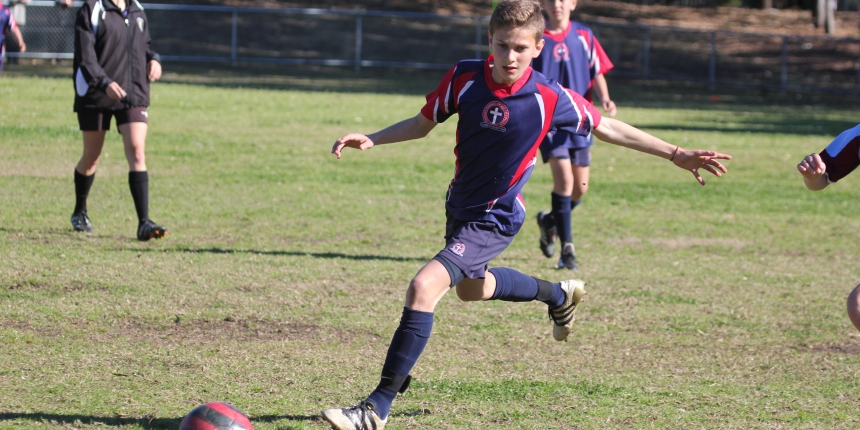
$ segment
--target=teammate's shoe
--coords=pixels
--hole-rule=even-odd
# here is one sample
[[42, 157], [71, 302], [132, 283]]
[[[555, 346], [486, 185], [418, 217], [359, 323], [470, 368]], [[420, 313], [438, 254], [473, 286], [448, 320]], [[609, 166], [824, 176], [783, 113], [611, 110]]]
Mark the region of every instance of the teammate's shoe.
[[380, 419], [375, 410], [375, 406], [372, 402], [362, 401], [356, 405], [350, 407], [329, 409], [322, 412], [323, 418], [330, 423], [332, 428], [339, 430], [382, 430], [385, 426], [387, 420]]
[[549, 315], [553, 322], [553, 336], [556, 341], [562, 341], [566, 339], [571, 331], [572, 325], [575, 320], [574, 314], [577, 307], [582, 301], [584, 297], [587, 293], [584, 288], [586, 284], [584, 281], [577, 279], [566, 280], [561, 282], [561, 287], [565, 294], [565, 299], [562, 305], [555, 309], [549, 309]]
[[91, 233], [93, 230], [92, 225], [88, 217], [87, 213], [85, 211], [78, 213], [73, 213], [71, 217], [71, 221], [74, 231]]
[[157, 225], [151, 220], [147, 219], [147, 220], [139, 224], [137, 236], [140, 241], [147, 241], [153, 238], [159, 239], [163, 237], [167, 234], [167, 230], [165, 227]]
[[561, 255], [557, 265], [558, 269], [578, 270], [578, 267], [576, 263], [575, 252], [573, 244], [569, 242], [565, 242], [563, 245]]
[[556, 234], [556, 230], [555, 226], [547, 227], [544, 219], [549, 215], [541, 210], [537, 215], [537, 221], [540, 232], [540, 249], [547, 258], [551, 258], [554, 254], [555, 248], [555, 243], [554, 238]]

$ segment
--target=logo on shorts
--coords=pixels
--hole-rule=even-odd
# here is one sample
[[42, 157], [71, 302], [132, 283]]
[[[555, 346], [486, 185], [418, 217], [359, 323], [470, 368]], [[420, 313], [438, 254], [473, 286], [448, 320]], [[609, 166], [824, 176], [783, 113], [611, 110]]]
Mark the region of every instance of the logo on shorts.
[[142, 17], [137, 17], [136, 21], [139, 29], [142, 33], [144, 30], [145, 22]]
[[145, 110], [144, 110], [141, 112], [144, 117], [148, 118], [148, 112]]
[[502, 103], [498, 101], [494, 101], [487, 104], [484, 109], [482, 114], [483, 118], [482, 127], [491, 129], [502, 132], [506, 131], [505, 125], [509, 119], [509, 112], [506, 106]]
[[557, 61], [566, 60], [568, 59], [568, 51], [566, 45], [563, 43], [557, 44], [553, 52], [554, 57]]
[[463, 252], [464, 254], [466, 248], [465, 244], [459, 242], [454, 244], [449, 249], [455, 254], [461, 257], [463, 257]]

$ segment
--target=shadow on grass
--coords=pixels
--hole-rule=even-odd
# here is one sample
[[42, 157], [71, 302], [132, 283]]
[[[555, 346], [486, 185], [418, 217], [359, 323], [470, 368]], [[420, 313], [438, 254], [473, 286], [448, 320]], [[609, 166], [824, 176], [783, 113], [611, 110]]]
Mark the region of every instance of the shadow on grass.
[[290, 251], [265, 251], [249, 249], [226, 249], [213, 247], [211, 248], [181, 248], [165, 249], [161, 250], [157, 249], [126, 249], [127, 251], [140, 252], [173, 252], [207, 254], [248, 254], [278, 256], [284, 256], [309, 257], [329, 259], [346, 259], [359, 261], [368, 260], [390, 261], [403, 262], [426, 262], [430, 258], [408, 257], [400, 257], [376, 255], [353, 255], [341, 253], [321, 253]]
[[[56, 423], [65, 426], [79, 423], [87, 425], [102, 425], [120, 427], [136, 425], [146, 430], [178, 429], [184, 417], [171, 418], [147, 417], [136, 418], [128, 417], [102, 417], [82, 415], [66, 414], [32, 413], [0, 413], [0, 421], [24, 420], [34, 422]], [[317, 415], [264, 415], [251, 417], [252, 424], [263, 422], [269, 423], [283, 421], [303, 422], [322, 421], [321, 416]], [[424, 414], [423, 410], [418, 411], [395, 413], [390, 415], [394, 417], [412, 416]]]

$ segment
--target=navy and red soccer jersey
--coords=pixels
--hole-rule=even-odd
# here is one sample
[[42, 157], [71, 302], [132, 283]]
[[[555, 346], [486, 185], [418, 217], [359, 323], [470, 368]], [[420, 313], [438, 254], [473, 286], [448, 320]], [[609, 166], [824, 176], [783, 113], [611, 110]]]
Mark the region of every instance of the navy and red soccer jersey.
[[420, 112], [427, 118], [439, 124], [455, 114], [459, 114], [454, 152], [456, 156], [455, 175], [449, 186], [446, 207], [449, 215], [460, 221], [490, 221], [496, 223], [503, 233], [517, 234], [525, 218], [525, 207], [520, 191], [531, 175], [539, 146], [548, 131], [562, 126], [582, 135], [587, 135], [600, 124], [601, 116], [592, 104], [573, 92], [529, 68], [518, 81], [511, 85], [494, 83], [491, 72], [492, 55], [488, 60], [465, 60], [458, 63], [447, 73], [435, 91], [426, 96], [427, 103]]
[[846, 176], [854, 170], [860, 165], [860, 124], [851, 129], [844, 131], [831, 142], [819, 155], [826, 166], [826, 171], [829, 182], [836, 182]]
[[0, 45], [3, 45], [4, 40], [8, 30], [17, 28], [17, 25], [11, 12], [9, 8], [0, 4]]
[[[592, 100], [591, 90], [593, 80], [597, 75], [608, 73], [614, 66], [592, 32], [586, 25], [570, 20], [568, 27], [563, 32], [554, 34], [545, 31], [543, 37], [545, 44], [539, 57], [532, 61], [533, 68], [549, 78], [558, 81], [563, 86], [571, 89], [588, 100]], [[583, 148], [591, 146], [592, 140], [590, 136], [579, 136], [566, 130], [562, 130], [552, 135], [551, 147]]]

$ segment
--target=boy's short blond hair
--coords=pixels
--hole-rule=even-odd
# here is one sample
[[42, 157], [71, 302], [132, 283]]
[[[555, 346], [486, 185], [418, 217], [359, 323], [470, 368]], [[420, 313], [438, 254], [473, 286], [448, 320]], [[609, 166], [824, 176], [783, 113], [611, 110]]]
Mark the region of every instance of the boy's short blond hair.
[[491, 16], [489, 29], [491, 34], [494, 34], [497, 29], [508, 26], [514, 28], [522, 28], [534, 33], [536, 41], [540, 41], [544, 32], [545, 22], [539, 2], [535, 0], [503, 0], [496, 7]]

